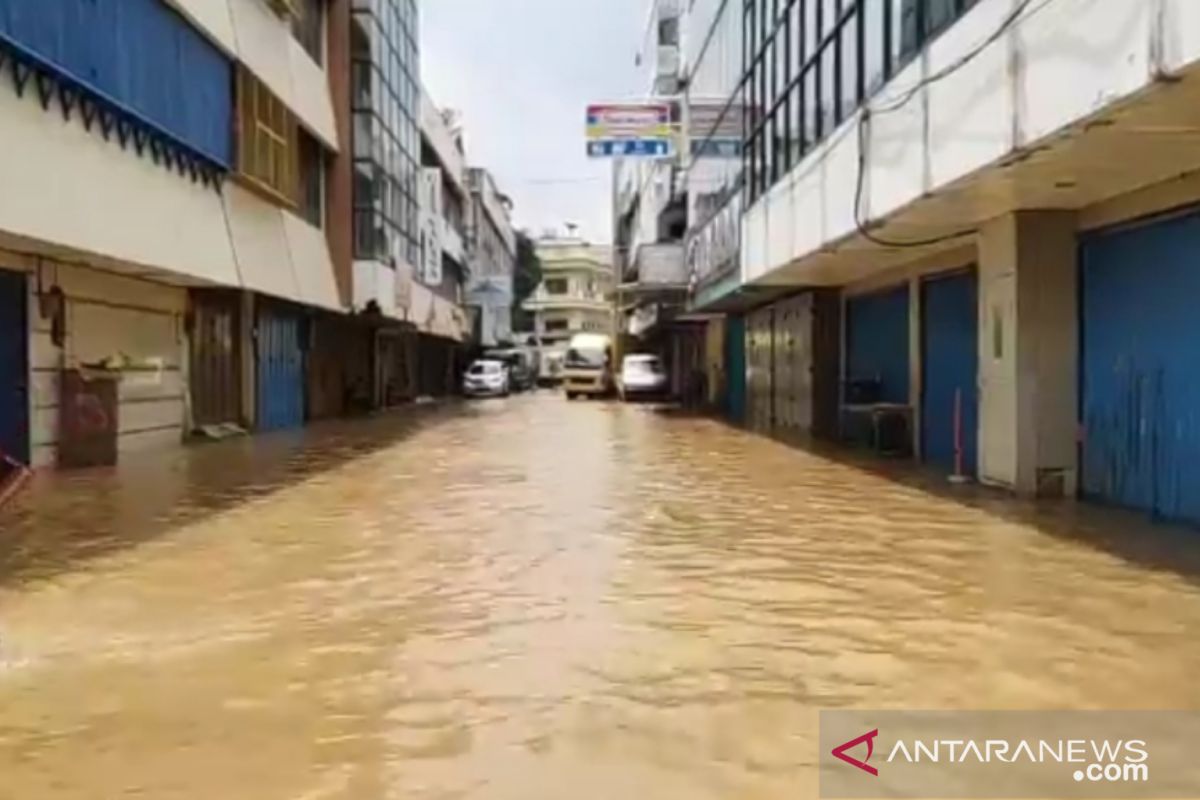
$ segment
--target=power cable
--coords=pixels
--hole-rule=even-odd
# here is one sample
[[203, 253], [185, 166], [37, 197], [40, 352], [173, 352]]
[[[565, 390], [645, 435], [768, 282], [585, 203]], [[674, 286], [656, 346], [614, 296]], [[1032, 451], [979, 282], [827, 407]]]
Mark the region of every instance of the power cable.
[[[899, 97], [883, 106], [873, 109], [869, 106], [864, 106], [857, 124], [859, 152], [854, 205], [854, 221], [859, 234], [873, 243], [885, 247], [901, 249], [929, 247], [975, 234], [978, 229], [974, 227], [931, 238], [904, 241], [887, 239], [875, 235], [868, 228], [869, 220], [863, 220], [862, 206], [868, 162], [869, 124], [873, 116], [896, 112], [904, 107], [924, 89], [950, 76], [973, 61], [1017, 23], [1037, 0], [1022, 0], [992, 33], [969, 52], [905, 90]], [[1035, 11], [1039, 11], [1054, 0], [1040, 0], [1041, 4]]]

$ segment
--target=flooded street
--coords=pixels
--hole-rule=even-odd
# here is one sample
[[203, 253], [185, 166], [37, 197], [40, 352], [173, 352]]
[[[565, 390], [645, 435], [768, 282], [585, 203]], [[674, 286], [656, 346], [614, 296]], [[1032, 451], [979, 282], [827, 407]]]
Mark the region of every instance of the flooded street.
[[705, 420], [540, 393], [130, 459], [118, 475], [45, 478], [0, 517], [0, 797], [304, 800], [386, 798], [806, 798], [815, 796], [816, 723], [820, 708], [1200, 708], [1200, 537], [1087, 507], [1034, 507], [882, 465], [811, 454]]

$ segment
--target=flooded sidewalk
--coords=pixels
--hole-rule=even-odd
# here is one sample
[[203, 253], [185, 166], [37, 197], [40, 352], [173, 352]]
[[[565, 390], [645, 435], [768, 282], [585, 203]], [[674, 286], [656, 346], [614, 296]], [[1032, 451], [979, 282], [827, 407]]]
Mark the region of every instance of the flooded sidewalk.
[[977, 489], [957, 489], [897, 466], [794, 449], [709, 421], [543, 393], [352, 422], [132, 459], [116, 473], [42, 477], [0, 516], [0, 797], [76, 800], [108, 798], [293, 800], [391, 798], [815, 798], [816, 712], [823, 708], [1200, 708], [1200, 533], [1151, 526], [1136, 516], [1081, 506], [1031, 506]]

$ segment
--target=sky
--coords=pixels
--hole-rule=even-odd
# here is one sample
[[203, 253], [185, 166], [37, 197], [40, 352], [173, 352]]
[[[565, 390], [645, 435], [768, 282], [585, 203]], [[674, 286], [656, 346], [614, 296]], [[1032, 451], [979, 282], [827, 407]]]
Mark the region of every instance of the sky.
[[490, 168], [503, 192], [515, 200], [515, 224], [537, 236], [549, 228], [563, 233], [568, 222], [579, 226], [578, 233], [594, 243], [611, 241], [611, 164], [586, 157], [583, 128], [587, 103], [643, 97], [646, 88], [634, 63], [648, 17], [648, 0], [420, 0], [422, 81], [436, 105], [463, 113], [469, 165]]

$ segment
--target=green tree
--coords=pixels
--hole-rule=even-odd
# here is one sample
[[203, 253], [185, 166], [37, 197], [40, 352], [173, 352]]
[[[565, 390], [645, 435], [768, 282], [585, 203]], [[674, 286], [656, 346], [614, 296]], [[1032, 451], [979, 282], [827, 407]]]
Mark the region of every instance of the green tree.
[[542, 279], [542, 264], [537, 254], [535, 242], [523, 231], [517, 231], [516, 260], [514, 274], [514, 300], [512, 310], [512, 323], [514, 331], [532, 331], [534, 327], [533, 316], [523, 309], [523, 303], [538, 287]]

